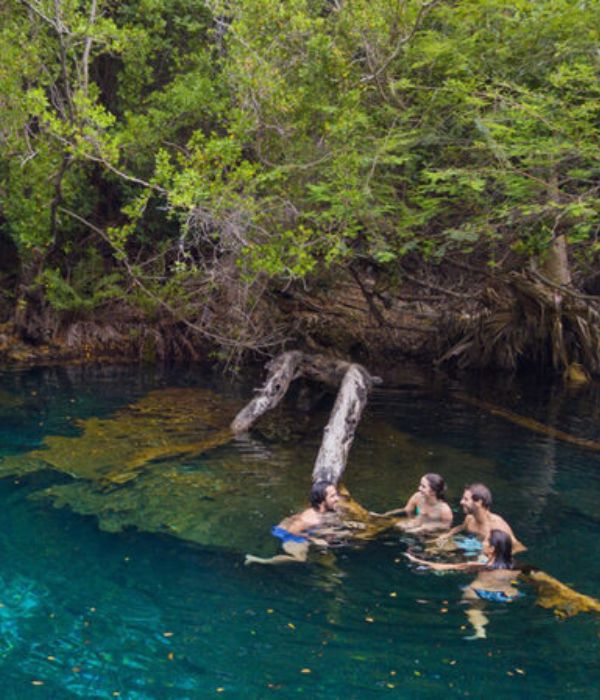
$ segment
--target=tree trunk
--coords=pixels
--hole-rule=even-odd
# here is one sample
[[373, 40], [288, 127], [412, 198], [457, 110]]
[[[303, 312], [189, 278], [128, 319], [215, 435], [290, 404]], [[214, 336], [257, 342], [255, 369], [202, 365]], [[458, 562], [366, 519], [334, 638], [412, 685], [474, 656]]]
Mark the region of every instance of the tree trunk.
[[288, 389], [290, 384], [296, 377], [297, 368], [303, 357], [302, 353], [298, 351], [290, 351], [282, 354], [273, 359], [267, 366], [269, 370], [269, 374], [265, 383], [262, 388], [258, 390], [258, 395], [238, 413], [231, 424], [231, 429], [235, 434], [247, 431], [259, 417], [276, 406], [284, 396]]
[[554, 239], [547, 253], [546, 258], [539, 271], [554, 284], [566, 286], [570, 286], [572, 281], [568, 259], [566, 238], [563, 234]]
[[313, 471], [313, 481], [326, 480], [337, 484], [343, 474], [356, 429], [367, 401], [368, 393], [372, 385], [371, 379], [366, 370], [359, 365], [351, 364], [344, 377], [329, 421], [324, 430], [323, 438]]
[[308, 355], [294, 351], [281, 354], [268, 364], [269, 374], [265, 383], [259, 391], [258, 396], [239, 412], [231, 424], [231, 429], [235, 434], [248, 430], [251, 426], [262, 414], [276, 406], [284, 396], [292, 380], [303, 375], [311, 379], [336, 387], [341, 384], [330, 419], [325, 429], [322, 442], [313, 471], [313, 480], [327, 480], [337, 484], [343, 474], [356, 429], [367, 401], [369, 391], [373, 385], [381, 383], [381, 378], [371, 376], [365, 368], [360, 365], [318, 355]]

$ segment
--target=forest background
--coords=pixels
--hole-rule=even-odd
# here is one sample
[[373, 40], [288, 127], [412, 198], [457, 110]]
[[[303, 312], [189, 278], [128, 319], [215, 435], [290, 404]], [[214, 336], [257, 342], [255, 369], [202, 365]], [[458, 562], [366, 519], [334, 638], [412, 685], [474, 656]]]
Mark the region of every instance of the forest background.
[[600, 241], [600, 4], [588, 0], [145, 0], [7, 0], [0, 6], [0, 355], [10, 361], [46, 358], [215, 358], [236, 367], [246, 358], [273, 354], [286, 347], [317, 350], [378, 365], [407, 356], [511, 370], [533, 364], [561, 371], [577, 365], [590, 374], [600, 371], [600, 274], [596, 273]]

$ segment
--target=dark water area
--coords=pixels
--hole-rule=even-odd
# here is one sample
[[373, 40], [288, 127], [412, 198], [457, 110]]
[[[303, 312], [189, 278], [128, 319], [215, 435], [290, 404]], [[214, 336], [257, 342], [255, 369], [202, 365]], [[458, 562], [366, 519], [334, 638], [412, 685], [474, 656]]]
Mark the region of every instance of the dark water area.
[[[522, 584], [523, 597], [510, 604], [487, 604], [487, 639], [472, 641], [460, 590], [470, 576], [419, 571], [401, 556], [410, 542], [391, 532], [374, 542], [313, 553], [306, 565], [244, 567], [243, 553], [275, 554], [278, 545], [269, 534], [270, 525], [304, 505], [313, 463], [331, 402], [326, 400], [306, 415], [291, 401], [246, 438], [223, 444], [200, 454], [168, 457], [143, 466], [130, 482], [88, 487], [88, 480], [39, 460], [27, 470], [22, 465], [54, 435], [67, 438], [79, 462], [82, 426], [108, 420], [154, 391], [178, 387], [208, 392], [226, 406], [242, 406], [252, 395], [252, 382], [231, 382], [193, 368], [162, 370], [127, 367], [74, 367], [0, 372], [0, 698], [125, 698], [129, 700], [181, 700], [211, 697], [250, 698], [475, 698], [597, 698], [600, 685], [600, 620], [586, 613], [562, 620], [536, 604], [535, 590]], [[521, 557], [585, 594], [600, 597], [600, 559], [595, 555], [600, 529], [600, 454], [532, 431], [462, 401], [461, 395], [476, 397], [579, 437], [600, 441], [600, 389], [594, 386], [571, 392], [539, 382], [415, 380], [374, 390], [351, 452], [345, 481], [355, 499], [375, 510], [402, 506], [426, 471], [442, 472], [449, 485], [448, 498], [459, 520], [458, 503], [464, 484], [481, 480], [493, 490], [495, 511], [503, 515], [529, 550]], [[178, 509], [198, 516], [198, 529], [178, 525]], [[133, 430], [117, 439], [127, 442], [137, 439]]]

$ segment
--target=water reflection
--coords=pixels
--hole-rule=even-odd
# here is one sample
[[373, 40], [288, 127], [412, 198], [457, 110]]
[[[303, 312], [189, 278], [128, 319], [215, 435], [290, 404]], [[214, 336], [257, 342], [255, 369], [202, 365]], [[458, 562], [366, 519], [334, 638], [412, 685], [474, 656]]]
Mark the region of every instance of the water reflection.
[[[71, 473], [90, 446], [65, 451], [69, 470], [49, 469], [46, 461], [0, 482], [0, 587], [0, 664], [4, 697], [181, 699], [218, 696], [247, 697], [381, 698], [385, 691], [400, 697], [551, 697], [572, 694], [593, 699], [600, 681], [598, 621], [585, 615], [560, 623], [528, 595], [515, 613], [503, 606], [491, 607], [490, 639], [480, 644], [466, 642], [460, 586], [469, 580], [460, 576], [433, 576], [408, 569], [400, 555], [406, 545], [392, 532], [380, 541], [315, 555], [307, 566], [251, 571], [242, 566], [243, 551], [276, 552], [277, 544], [269, 535], [270, 526], [305, 503], [311, 470], [329, 408], [325, 400], [306, 417], [291, 401], [261, 430], [198, 455], [182, 454], [149, 461], [130, 482], [116, 483]], [[440, 471], [449, 482], [449, 501], [456, 507], [464, 484], [479, 479], [492, 487], [496, 507], [530, 548], [526, 558], [588, 594], [599, 593], [600, 567], [590, 550], [600, 530], [596, 506], [600, 492], [599, 456], [524, 429], [451, 399], [458, 388], [583, 437], [598, 439], [598, 389], [592, 386], [577, 393], [553, 392], [543, 384], [457, 386], [438, 377], [436, 385], [411, 385], [375, 391], [357, 435], [347, 473], [347, 484], [354, 496], [370, 508], [381, 511], [404, 502], [422, 473]], [[73, 368], [0, 374], [0, 432], [3, 464], [37, 449], [52, 435], [82, 443], [82, 420], [108, 421], [155, 390], [197, 388], [223, 398], [221, 405], [241, 405], [250, 394], [250, 386], [227, 385], [196, 371]], [[131, 423], [106, 471], [121, 467], [135, 424]], [[190, 422], [180, 436], [192, 441], [219, 428]], [[160, 438], [165, 424], [156, 423], [152, 439]]]

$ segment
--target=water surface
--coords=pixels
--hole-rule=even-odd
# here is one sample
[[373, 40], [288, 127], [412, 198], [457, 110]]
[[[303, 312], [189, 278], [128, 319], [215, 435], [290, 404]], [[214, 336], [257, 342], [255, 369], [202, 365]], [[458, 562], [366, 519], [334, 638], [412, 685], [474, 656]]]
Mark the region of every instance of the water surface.
[[[470, 580], [460, 575], [441, 576], [409, 567], [401, 555], [408, 544], [393, 534], [362, 546], [336, 549], [332, 556], [314, 555], [306, 566], [243, 567], [243, 552], [276, 553], [276, 543], [269, 535], [269, 526], [303, 505], [329, 404], [326, 399], [306, 415], [292, 401], [246, 439], [227, 443], [199, 455], [164, 458], [150, 463], [130, 482], [108, 486], [76, 478], [40, 461], [18, 474], [13, 467], [55, 435], [70, 439], [75, 455], [85, 419], [108, 420], [157, 389], [190, 388], [212, 392], [228, 406], [240, 406], [251, 397], [251, 383], [230, 383], [195, 368], [158, 370], [123, 367], [77, 367], [0, 373], [0, 504], [0, 679], [3, 698], [124, 698], [135, 700], [205, 698], [414, 698], [463, 697], [523, 698], [554, 697], [598, 698], [600, 622], [587, 614], [560, 621], [549, 611], [536, 606], [533, 590], [512, 605], [489, 605], [488, 640], [471, 642], [459, 588]], [[525, 558], [584, 593], [600, 596], [600, 564], [594, 549], [600, 533], [600, 455], [532, 432], [459, 401], [459, 393], [475, 395], [574, 434], [600, 441], [598, 389], [592, 387], [572, 394], [540, 383], [474, 382], [467, 386], [437, 379], [383, 387], [373, 393], [351, 453], [346, 482], [355, 497], [373, 510], [401, 506], [425, 471], [440, 471], [449, 482], [449, 500], [456, 508], [463, 485], [478, 479], [492, 487], [497, 509], [529, 548]], [[217, 428], [198, 426], [203, 435]], [[191, 528], [196, 508], [199, 522]]]

